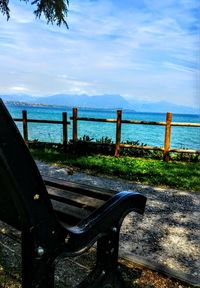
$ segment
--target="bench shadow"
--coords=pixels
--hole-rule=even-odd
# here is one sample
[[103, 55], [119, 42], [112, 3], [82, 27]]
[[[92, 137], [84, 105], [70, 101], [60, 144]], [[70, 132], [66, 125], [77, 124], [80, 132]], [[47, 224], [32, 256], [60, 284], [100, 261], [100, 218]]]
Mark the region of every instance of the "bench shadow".
[[[139, 192], [147, 197], [147, 202], [144, 217], [133, 212], [126, 217], [121, 229], [120, 242], [121, 248], [137, 256], [142, 256], [154, 263], [171, 269], [176, 272], [184, 274], [196, 283], [200, 282], [199, 274], [200, 258], [200, 249], [199, 245], [200, 225], [198, 219], [200, 219], [200, 192], [178, 191], [174, 189], [162, 188], [156, 188], [147, 186], [137, 185], [128, 181], [124, 181], [116, 178], [114, 179], [107, 177], [98, 177], [82, 173], [76, 173], [72, 175], [61, 174], [61, 178], [66, 180], [106, 188], [118, 191], [127, 190], [131, 190]], [[55, 176], [56, 171], [53, 171], [46, 167], [45, 172], [51, 176]]]

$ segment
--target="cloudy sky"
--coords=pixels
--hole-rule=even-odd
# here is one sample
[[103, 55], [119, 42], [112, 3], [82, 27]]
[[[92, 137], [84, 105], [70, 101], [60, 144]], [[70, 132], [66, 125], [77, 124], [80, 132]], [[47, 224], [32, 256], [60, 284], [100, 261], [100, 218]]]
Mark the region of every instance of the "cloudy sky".
[[107, 94], [117, 94], [137, 100], [157, 101], [166, 100], [173, 103], [191, 106], [199, 105], [198, 95], [200, 91], [199, 77], [200, 55], [200, 27], [199, 23], [200, 9], [200, 4], [199, 0], [111, 0], [70, 0], [68, 20], [69, 28], [47, 25], [43, 19], [35, 20], [33, 13], [34, 7], [19, 0], [10, 0], [11, 17], [8, 23], [5, 16], [0, 15], [0, 93], [22, 93], [34, 95], [50, 95], [58, 93], [80, 94], [85, 93], [90, 95]]

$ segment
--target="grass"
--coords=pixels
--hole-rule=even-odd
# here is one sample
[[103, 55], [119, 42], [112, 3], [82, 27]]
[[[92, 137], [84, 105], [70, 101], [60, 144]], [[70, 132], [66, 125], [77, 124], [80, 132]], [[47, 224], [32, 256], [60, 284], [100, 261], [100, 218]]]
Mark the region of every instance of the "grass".
[[50, 163], [56, 163], [62, 165], [78, 167], [84, 170], [89, 170], [94, 174], [102, 174], [116, 176], [139, 183], [158, 186], [164, 186], [192, 191], [200, 191], [200, 162], [163, 162], [162, 160], [139, 158], [130, 157], [126, 156], [122, 157], [105, 156], [101, 155], [87, 156], [81, 156], [69, 155], [48, 149], [42, 150], [35, 149], [30, 151], [34, 158]]

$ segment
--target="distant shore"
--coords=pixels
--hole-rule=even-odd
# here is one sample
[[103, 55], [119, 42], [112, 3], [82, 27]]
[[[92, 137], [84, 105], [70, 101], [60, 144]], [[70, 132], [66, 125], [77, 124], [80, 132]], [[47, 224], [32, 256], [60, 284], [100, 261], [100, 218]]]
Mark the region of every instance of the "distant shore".
[[94, 110], [103, 111], [101, 110], [108, 111], [115, 111], [118, 109], [122, 109], [120, 110], [127, 111], [137, 113], [141, 113], [138, 111], [133, 110], [135, 109], [131, 109], [115, 108], [102, 108], [96, 107], [98, 108], [92, 107], [82, 107], [84, 106], [79, 107], [78, 105], [74, 106], [63, 105], [47, 104], [31, 103], [27, 102], [15, 101], [5, 101], [6, 104], [12, 106], [19, 107], [23, 106], [24, 107], [37, 107], [62, 108], [72, 109], [72, 108], [76, 107], [80, 110]]
[[48, 107], [57, 108], [66, 107], [63, 105], [58, 105], [42, 104], [30, 103], [26, 102], [14, 101], [6, 101], [4, 102], [8, 105], [17, 106], [32, 107]]

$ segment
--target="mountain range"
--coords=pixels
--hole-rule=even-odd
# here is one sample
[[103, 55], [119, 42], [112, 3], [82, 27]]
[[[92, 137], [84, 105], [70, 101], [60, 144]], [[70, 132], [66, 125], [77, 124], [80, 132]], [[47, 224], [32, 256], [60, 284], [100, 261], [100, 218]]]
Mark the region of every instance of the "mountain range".
[[199, 114], [200, 110], [200, 107], [197, 108], [174, 104], [166, 101], [154, 102], [141, 101], [132, 99], [127, 100], [123, 96], [119, 95], [103, 95], [89, 96], [86, 94], [79, 95], [59, 94], [53, 95], [51, 96], [39, 97], [23, 94], [0, 94], [0, 98], [1, 98], [6, 102], [24, 102], [30, 105], [33, 104], [49, 105], [62, 106], [74, 107], [93, 108], [121, 109], [128, 109], [133, 110], [137, 112], [149, 112], [164, 113], [168, 112], [184, 114]]

